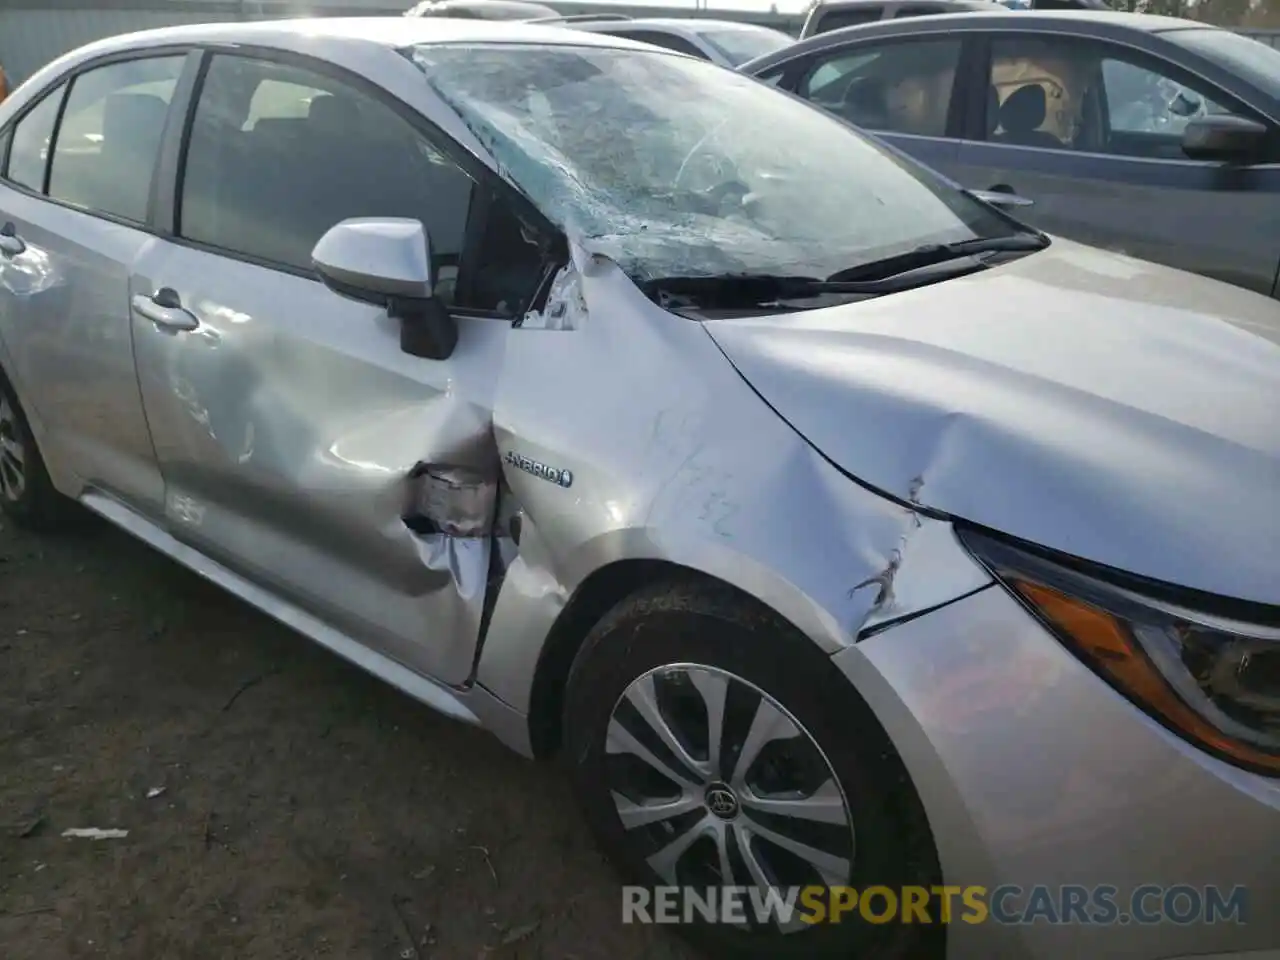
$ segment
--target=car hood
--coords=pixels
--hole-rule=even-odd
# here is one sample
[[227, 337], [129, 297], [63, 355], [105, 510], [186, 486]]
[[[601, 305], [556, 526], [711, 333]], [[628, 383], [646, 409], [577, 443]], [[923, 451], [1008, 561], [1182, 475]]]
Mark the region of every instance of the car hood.
[[1058, 551], [1161, 581], [1250, 601], [1280, 604], [1280, 303], [1224, 284], [1058, 239], [1048, 249], [976, 274], [879, 299], [784, 316], [708, 321], [704, 326], [746, 381], [809, 442], [858, 480], [882, 492]]

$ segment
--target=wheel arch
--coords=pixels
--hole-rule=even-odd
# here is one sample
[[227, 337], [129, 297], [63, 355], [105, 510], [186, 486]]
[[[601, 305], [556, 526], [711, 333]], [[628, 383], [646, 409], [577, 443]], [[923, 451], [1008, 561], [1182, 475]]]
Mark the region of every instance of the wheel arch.
[[702, 585], [710, 589], [731, 591], [744, 602], [782, 619], [778, 613], [733, 584], [698, 569], [667, 560], [651, 559], [621, 559], [596, 569], [575, 590], [549, 632], [538, 659], [531, 688], [528, 719], [530, 742], [535, 758], [543, 761], [555, 756], [562, 742], [564, 693], [574, 660], [594, 626], [619, 604], [642, 589], [661, 581]]

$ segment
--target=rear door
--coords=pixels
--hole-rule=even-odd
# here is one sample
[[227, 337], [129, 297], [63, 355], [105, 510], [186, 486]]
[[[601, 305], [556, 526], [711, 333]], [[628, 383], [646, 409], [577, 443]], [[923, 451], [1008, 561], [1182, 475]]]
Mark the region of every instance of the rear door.
[[[511, 322], [539, 284], [542, 263], [535, 231], [517, 218], [473, 166], [464, 170], [414, 114], [312, 60], [217, 53], [211, 56], [195, 104], [171, 222], [172, 235], [138, 258], [131, 280], [135, 341], [146, 411], [166, 485], [165, 516], [173, 535], [349, 637], [442, 682], [462, 683], [470, 673], [484, 610], [491, 559], [490, 521], [500, 469], [491, 426], [491, 400]], [[338, 297], [311, 270], [311, 248], [332, 225], [350, 217], [409, 217], [422, 221], [430, 233], [438, 296], [452, 306], [460, 327], [457, 350], [449, 360], [424, 360], [401, 350], [400, 325], [384, 309]], [[428, 501], [434, 477], [468, 500], [465, 529], [444, 529]]]
[[968, 188], [1010, 190], [1034, 202], [1017, 215], [1042, 229], [1090, 244], [1189, 270], [1270, 294], [1280, 254], [1280, 158], [1247, 169], [1186, 159], [1179, 140], [1191, 116], [1208, 112], [1264, 119], [1229, 95], [1171, 63], [1135, 49], [1096, 40], [1046, 34], [1020, 33], [991, 36], [985, 97], [975, 96], [974, 122], [960, 148], [954, 178]]
[[80, 483], [102, 490], [153, 516], [159, 513], [163, 488], [149, 437], [135, 372], [130, 332], [128, 284], [131, 267], [152, 239], [148, 225], [153, 177], [170, 105], [189, 65], [185, 50], [154, 51], [87, 65], [35, 102], [16, 121], [0, 196], [0, 225], [15, 238], [22, 252], [0, 258], [0, 325], [19, 393], [43, 425], [42, 449], [53, 470], [68, 484]]

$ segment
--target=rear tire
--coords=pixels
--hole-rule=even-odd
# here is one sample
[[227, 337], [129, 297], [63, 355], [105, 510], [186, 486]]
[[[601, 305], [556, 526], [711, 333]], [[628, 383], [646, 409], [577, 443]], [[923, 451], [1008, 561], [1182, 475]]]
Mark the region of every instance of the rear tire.
[[[728, 588], [672, 582], [644, 591], [622, 602], [593, 629], [575, 659], [566, 690], [564, 723], [566, 755], [577, 796], [598, 842], [630, 885], [708, 887], [728, 885], [750, 887], [762, 876], [769, 886], [844, 885], [930, 888], [941, 883], [937, 858], [921, 805], [897, 754], [869, 708], [819, 649], [785, 622]], [[676, 929], [716, 958], [739, 957], [753, 960], [852, 956], [866, 960], [926, 960], [943, 955], [944, 929], [936, 924], [866, 923], [853, 911], [841, 920], [785, 932], [775, 925], [748, 927], [703, 922], [681, 923]], [[789, 850], [766, 837], [767, 833], [805, 846]], [[713, 752], [711, 730], [719, 724], [722, 748]], [[700, 836], [674, 857], [677, 840]], [[755, 737], [769, 721], [773, 737]], [[659, 817], [655, 803], [673, 804]]]
[[54, 488], [24, 411], [12, 387], [5, 378], [0, 377], [0, 508], [19, 525], [35, 531], [51, 531], [65, 528], [72, 519], [74, 504]]

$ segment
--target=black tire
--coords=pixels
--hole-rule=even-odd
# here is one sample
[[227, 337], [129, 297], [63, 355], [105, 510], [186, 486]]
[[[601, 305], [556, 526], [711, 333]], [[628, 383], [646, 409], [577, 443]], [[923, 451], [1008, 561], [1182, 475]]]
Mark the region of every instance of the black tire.
[[[697, 664], [735, 675], [774, 699], [810, 734], [842, 789], [857, 841], [849, 885], [859, 890], [874, 886], [930, 888], [941, 883], [935, 848], [919, 800], [895, 751], [869, 708], [817, 647], [765, 608], [720, 585], [676, 581], [647, 589], [619, 604], [590, 632], [572, 667], [565, 698], [565, 756], [578, 798], [595, 838], [627, 883], [650, 887], [665, 883], [644, 859], [655, 847], [641, 848], [647, 838], [624, 830], [608, 785], [620, 760], [606, 758], [606, 732], [616, 704], [633, 681], [667, 664]], [[854, 912], [837, 924], [825, 923], [794, 933], [702, 923], [680, 924], [677, 931], [715, 958], [785, 959], [840, 956], [865, 960], [929, 960], [943, 955], [945, 931], [939, 924], [865, 924]]]
[[[53, 485], [23, 408], [6, 377], [0, 376], [0, 508], [18, 524], [33, 531], [45, 532], [66, 529], [75, 515], [73, 502], [58, 492]], [[9, 444], [16, 444], [21, 453], [21, 483], [14, 484], [14, 448]]]

